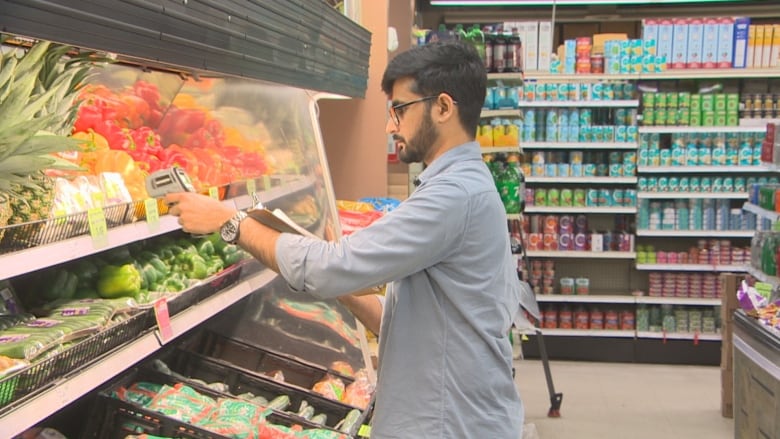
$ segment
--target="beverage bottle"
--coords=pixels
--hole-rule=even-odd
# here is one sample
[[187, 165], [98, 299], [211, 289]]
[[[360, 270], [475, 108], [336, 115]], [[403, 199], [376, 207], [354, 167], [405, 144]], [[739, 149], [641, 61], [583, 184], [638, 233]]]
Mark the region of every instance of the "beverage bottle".
[[495, 55], [495, 51], [494, 51], [496, 42], [495, 38], [495, 34], [491, 31], [490, 27], [486, 26], [483, 30], [483, 34], [485, 38], [485, 59], [484, 57], [485, 67], [487, 72], [496, 72]]
[[466, 41], [468, 40], [467, 33], [464, 29], [462, 24], [456, 24], [454, 32], [455, 38], [460, 41]]
[[501, 177], [500, 189], [503, 203], [507, 214], [516, 214], [520, 213], [520, 203], [519, 182], [518, 173], [519, 175], [518, 162], [514, 161], [515, 162], [507, 162], [507, 163]]
[[493, 44], [492, 53], [492, 70], [488, 70], [490, 71], [498, 73], [504, 72], [506, 67], [505, 63], [506, 59], [507, 40], [506, 39], [501, 28], [497, 28], [496, 32], [491, 35]]
[[481, 29], [479, 24], [475, 24], [469, 32], [468, 35], [468, 41], [473, 44], [477, 51], [485, 66], [489, 65], [487, 64], [486, 58], [485, 39], [484, 34]]
[[520, 222], [519, 218], [511, 220], [510, 237], [510, 242], [511, 252], [514, 254], [518, 254], [522, 252], [521, 229]]
[[522, 72], [522, 42], [517, 28], [512, 28], [512, 32], [507, 39], [507, 45], [505, 53], [505, 72]]

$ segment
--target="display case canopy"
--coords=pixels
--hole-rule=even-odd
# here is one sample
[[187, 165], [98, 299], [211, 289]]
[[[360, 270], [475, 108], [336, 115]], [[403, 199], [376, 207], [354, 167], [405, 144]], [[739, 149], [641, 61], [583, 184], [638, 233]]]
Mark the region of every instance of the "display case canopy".
[[320, 0], [42, 0], [0, 0], [0, 29], [5, 32], [115, 53], [126, 59], [149, 67], [179, 70], [185, 73], [230, 75], [251, 78], [354, 97], [363, 97], [366, 90], [371, 33]]

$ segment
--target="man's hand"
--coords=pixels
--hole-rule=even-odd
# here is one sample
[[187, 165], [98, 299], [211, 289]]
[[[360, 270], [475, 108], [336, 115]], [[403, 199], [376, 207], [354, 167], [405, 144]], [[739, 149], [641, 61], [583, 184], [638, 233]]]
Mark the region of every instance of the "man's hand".
[[222, 204], [219, 200], [200, 194], [189, 192], [179, 192], [165, 195], [165, 201], [170, 207], [169, 212], [171, 215], [179, 217], [179, 223], [185, 232], [198, 235], [208, 234], [219, 230], [221, 226], [235, 214], [236, 210]]

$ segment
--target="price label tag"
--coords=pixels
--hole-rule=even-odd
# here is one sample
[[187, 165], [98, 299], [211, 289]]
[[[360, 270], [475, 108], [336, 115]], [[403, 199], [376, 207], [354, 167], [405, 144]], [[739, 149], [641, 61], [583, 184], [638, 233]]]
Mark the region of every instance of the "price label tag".
[[247, 193], [250, 197], [254, 195], [256, 192], [256, 180], [253, 178], [246, 180]]
[[104, 206], [104, 197], [103, 193], [99, 192], [92, 192], [91, 195], [91, 199], [94, 207], [98, 208], [98, 207], [102, 209]]
[[155, 301], [153, 306], [158, 329], [158, 337], [161, 344], [165, 344], [173, 338], [173, 330], [171, 326], [169, 312], [166, 298], [161, 298]]
[[150, 231], [156, 231], [159, 226], [159, 213], [157, 199], [149, 198], [144, 201], [145, 212], [146, 214], [146, 220], [148, 227]]
[[107, 225], [103, 209], [101, 208], [92, 208], [88, 210], [88, 219], [90, 234], [92, 238], [93, 246], [96, 248], [101, 248], [108, 245], [108, 238]]
[[210, 197], [218, 200], [219, 198], [219, 192], [218, 187], [213, 186], [209, 188], [209, 195]]
[[370, 425], [362, 424], [358, 431], [358, 435], [361, 436], [366, 437], [366, 438], [370, 437], [371, 431], [371, 427]]
[[270, 190], [271, 188], [271, 181], [270, 176], [266, 175], [263, 175], [263, 189], [266, 190]]

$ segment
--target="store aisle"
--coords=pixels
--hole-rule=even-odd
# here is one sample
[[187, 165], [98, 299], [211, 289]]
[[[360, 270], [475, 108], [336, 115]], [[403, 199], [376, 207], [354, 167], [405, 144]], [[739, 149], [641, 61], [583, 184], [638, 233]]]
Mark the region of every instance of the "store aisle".
[[720, 368], [714, 367], [572, 362], [552, 361], [551, 366], [556, 390], [564, 394], [560, 419], [548, 418], [549, 400], [542, 364], [539, 360], [516, 360], [516, 379], [526, 407], [526, 423], [535, 424], [539, 439], [689, 439], [694, 438], [733, 439], [733, 419], [722, 418], [720, 408]]

